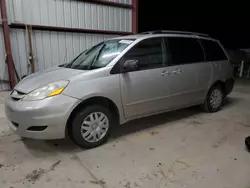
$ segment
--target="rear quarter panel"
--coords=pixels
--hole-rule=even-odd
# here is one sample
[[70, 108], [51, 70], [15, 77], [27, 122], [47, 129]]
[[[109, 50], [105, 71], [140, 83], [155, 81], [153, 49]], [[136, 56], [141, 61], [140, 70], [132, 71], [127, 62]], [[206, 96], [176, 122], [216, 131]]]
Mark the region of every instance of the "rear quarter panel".
[[224, 82], [229, 79], [233, 78], [233, 69], [229, 60], [224, 60], [226, 61], [220, 61], [210, 62], [212, 65], [212, 78], [210, 84], [209, 83], [209, 87], [210, 89], [212, 85], [218, 81], [220, 81]]
[[216, 82], [219, 81], [225, 82], [227, 80], [233, 78], [233, 68], [229, 59], [231, 59], [230, 58], [222, 44], [218, 41], [217, 41], [227, 57], [228, 60], [220, 61], [218, 61], [212, 62], [213, 72], [212, 81], [210, 87]]

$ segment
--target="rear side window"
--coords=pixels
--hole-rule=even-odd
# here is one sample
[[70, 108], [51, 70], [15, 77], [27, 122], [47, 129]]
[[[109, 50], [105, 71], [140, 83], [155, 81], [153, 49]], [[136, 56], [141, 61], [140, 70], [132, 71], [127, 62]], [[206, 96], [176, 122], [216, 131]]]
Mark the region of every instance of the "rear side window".
[[189, 38], [173, 37], [168, 37], [167, 40], [167, 44], [171, 57], [171, 59], [170, 64], [173, 65], [185, 64], [192, 63], [201, 62], [205, 61], [204, 53], [199, 41], [197, 39], [193, 38]]
[[221, 47], [218, 42], [213, 41], [209, 40], [201, 40], [205, 50], [206, 58], [207, 61], [219, 61], [226, 60], [228, 59], [225, 53]]
[[142, 69], [147, 69], [161, 67], [164, 65], [163, 45], [163, 41], [162, 38], [149, 38], [151, 39], [146, 39], [142, 41], [137, 44], [126, 53], [124, 57], [124, 62], [128, 60], [138, 60], [138, 62], [141, 70]]

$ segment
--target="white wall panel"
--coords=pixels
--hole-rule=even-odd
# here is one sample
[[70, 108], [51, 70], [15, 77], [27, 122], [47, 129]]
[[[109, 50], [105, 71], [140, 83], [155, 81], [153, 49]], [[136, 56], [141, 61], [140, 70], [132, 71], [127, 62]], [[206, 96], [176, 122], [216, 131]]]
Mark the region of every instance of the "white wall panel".
[[[41, 18], [42, 20], [41, 15], [41, 11], [40, 0], [32, 0], [30, 6], [30, 8], [31, 6], [33, 10], [34, 11], [30, 11], [32, 15], [32, 19], [31, 19], [33, 23], [41, 23]], [[32, 14], [32, 12], [36, 13], [34, 14]], [[10, 0], [8, 1], [12, 1], [14, 0]], [[14, 20], [13, 20], [14, 22], [16, 21]]]
[[9, 20], [14, 21], [18, 23], [22, 23], [24, 21], [24, 17], [23, 12], [24, 14], [23, 7], [23, 3], [22, 1], [14, 0], [9, 0], [8, 3], [9, 1], [8, 5], [11, 6], [7, 9], [10, 11], [12, 11], [11, 15], [10, 13], [8, 19], [11, 19]]
[[33, 31], [33, 48], [35, 59], [35, 63], [36, 71], [38, 71], [55, 66], [68, 62], [77, 56], [81, 52], [90, 47], [102, 41], [112, 37], [116, 37], [117, 36], [103, 35], [85, 34], [77, 33], [59, 32], [37, 31]]
[[[35, 70], [38, 71], [55, 66], [68, 62], [77, 56], [81, 52], [106, 39], [116, 37], [116, 36], [105, 35], [85, 34], [78, 33], [60, 32], [38, 31], [32, 31], [32, 39], [33, 53], [35, 61]], [[12, 53], [15, 66], [19, 76], [21, 77], [24, 75], [30, 74], [31, 71], [29, 66], [29, 50], [27, 34], [27, 30], [16, 29], [12, 29], [11, 34], [11, 39]], [[3, 43], [2, 38], [0, 38], [0, 61], [1, 59], [0, 70], [0, 79], [9, 79], [5, 69], [7, 68], [4, 63], [4, 47], [1, 43]]]
[[79, 2], [77, 1], [71, 1], [70, 5], [71, 15], [70, 13], [71, 17], [70, 15], [71, 19], [71, 26], [69, 27], [74, 27], [79, 28], [79, 22], [78, 13], [79, 9], [78, 11], [79, 6]]
[[58, 0], [56, 2], [56, 26], [60, 26], [64, 27], [65, 26], [64, 15], [64, 1]]
[[[50, 36], [50, 32], [48, 31], [44, 31], [42, 32], [42, 36], [43, 44], [42, 42], [43, 47], [44, 63], [44, 68], [49, 68], [53, 66], [52, 57], [51, 59], [52, 55], [51, 48]], [[39, 58], [39, 54], [35, 55], [38, 57], [36, 58]]]
[[57, 24], [56, 14], [57, 10], [56, 5], [56, 1], [50, 1], [50, 3], [47, 3], [48, 7], [48, 13], [49, 21], [49, 25], [54, 26], [58, 25]]
[[29, 50], [27, 50], [27, 36], [25, 30], [21, 30], [15, 29], [10, 31], [12, 32], [10, 33], [11, 37], [11, 43], [12, 53], [14, 64], [18, 73], [18, 74], [21, 78], [22, 76], [27, 74], [28, 72], [28, 67], [29, 63], [28, 58], [28, 54]]
[[8, 71], [7, 64], [5, 62], [6, 52], [5, 54], [5, 49], [3, 35], [3, 31], [1, 27], [0, 29], [0, 91], [9, 89], [9, 85], [8, 82], [9, 78], [8, 75]]
[[[64, 27], [77, 28], [96, 29], [101, 30], [124, 31], [131, 32], [132, 18], [132, 10], [130, 9], [114, 7], [105, 5], [101, 5], [74, 0], [8, 0], [8, 14], [10, 22], [17, 23], [21, 23], [38, 25], [42, 25]], [[131, 0], [112, 0], [112, 2], [116, 2], [128, 4], [131, 4]]]
[[33, 49], [35, 61], [35, 70], [37, 71], [45, 69], [45, 62], [44, 58], [45, 54], [44, 53], [44, 49], [42, 33], [41, 31], [33, 31], [33, 35], [32, 39], [33, 45]]

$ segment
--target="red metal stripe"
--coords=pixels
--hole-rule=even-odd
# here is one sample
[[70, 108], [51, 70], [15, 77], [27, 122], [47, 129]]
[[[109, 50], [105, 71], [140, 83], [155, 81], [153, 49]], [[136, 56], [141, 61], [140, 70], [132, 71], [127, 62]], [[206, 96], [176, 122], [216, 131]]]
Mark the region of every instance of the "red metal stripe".
[[[60, 27], [54, 26], [36, 25], [28, 25], [32, 27], [32, 30], [38, 30], [49, 31], [66, 32], [86, 33], [95, 34], [99, 34], [116, 35], [129, 35], [133, 33], [131, 32], [113, 31], [105, 30], [96, 30], [90, 29], [74, 28]], [[11, 23], [10, 27], [12, 28], [21, 29], [25, 29], [25, 24], [21, 23]]]
[[76, 1], [90, 2], [88, 3], [98, 4], [110, 6], [121, 8], [123, 8], [132, 9], [132, 5], [122, 3], [118, 3], [105, 0], [78, 0]]
[[0, 0], [0, 5], [2, 21], [3, 31], [5, 47], [6, 52], [7, 56], [7, 61], [8, 71], [10, 83], [10, 87], [13, 89], [16, 83], [15, 77], [14, 66], [11, 49], [10, 35], [10, 31], [7, 19], [6, 1], [4, 0]]
[[132, 0], [132, 8], [133, 6], [132, 13], [132, 30], [133, 34], [136, 34], [138, 31], [138, 0]]

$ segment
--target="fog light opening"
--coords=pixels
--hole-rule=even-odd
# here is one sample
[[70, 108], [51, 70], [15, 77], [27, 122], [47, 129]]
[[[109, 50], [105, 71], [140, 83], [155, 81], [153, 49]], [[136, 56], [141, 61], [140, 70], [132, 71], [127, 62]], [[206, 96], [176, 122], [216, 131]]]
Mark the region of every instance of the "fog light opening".
[[19, 124], [15, 122], [11, 121], [12, 125], [14, 125], [17, 129], [19, 126]]
[[49, 126], [32, 126], [28, 128], [27, 131], [37, 131], [35, 132], [39, 131], [43, 131]]

